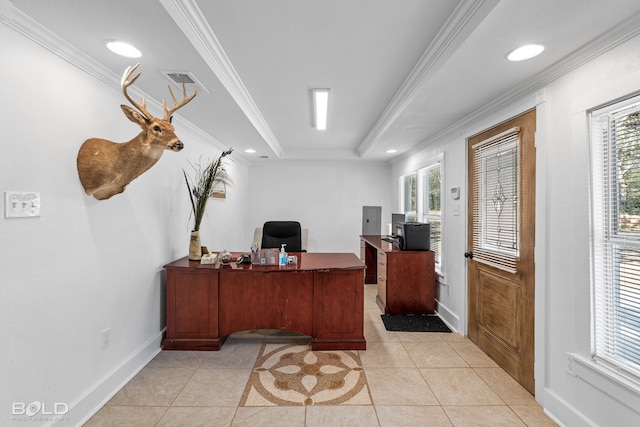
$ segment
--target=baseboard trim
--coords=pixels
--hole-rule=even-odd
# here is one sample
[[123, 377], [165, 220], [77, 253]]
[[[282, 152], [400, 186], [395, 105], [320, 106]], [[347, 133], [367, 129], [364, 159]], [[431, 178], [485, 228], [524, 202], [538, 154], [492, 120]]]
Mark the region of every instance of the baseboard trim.
[[[164, 332], [164, 329], [139, 347], [126, 358], [86, 391], [69, 404], [69, 409], [68, 418], [62, 423], [57, 423], [58, 425], [73, 425], [80, 426], [85, 423], [97, 412], [125, 385], [145, 366], [161, 351], [161, 343]], [[54, 426], [56, 423], [47, 424], [48, 425]]]
[[450, 310], [443, 304], [436, 299], [436, 313], [450, 329], [456, 332], [460, 331], [459, 325], [460, 321], [459, 316]]
[[557, 424], [561, 427], [568, 426], [579, 426], [598, 427], [594, 422], [589, 419], [577, 409], [550, 389], [545, 388], [542, 397], [536, 395], [536, 400], [542, 405], [545, 413]]

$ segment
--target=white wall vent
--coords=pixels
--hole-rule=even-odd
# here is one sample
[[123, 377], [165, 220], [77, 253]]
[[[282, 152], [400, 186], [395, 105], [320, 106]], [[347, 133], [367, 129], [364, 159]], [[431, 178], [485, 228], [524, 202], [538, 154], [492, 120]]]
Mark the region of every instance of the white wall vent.
[[175, 88], [176, 88], [182, 93], [183, 82], [185, 84], [188, 95], [194, 91], [210, 93], [191, 72], [179, 71], [161, 71], [161, 73], [171, 84]]

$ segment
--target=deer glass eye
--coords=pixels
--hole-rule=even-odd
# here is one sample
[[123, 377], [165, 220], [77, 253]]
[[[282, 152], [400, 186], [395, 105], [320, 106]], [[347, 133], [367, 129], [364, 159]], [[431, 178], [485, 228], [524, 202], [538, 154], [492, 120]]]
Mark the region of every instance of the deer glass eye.
[[155, 125], [153, 128], [154, 131], [159, 132], [161, 131], [161, 127], [159, 125]]

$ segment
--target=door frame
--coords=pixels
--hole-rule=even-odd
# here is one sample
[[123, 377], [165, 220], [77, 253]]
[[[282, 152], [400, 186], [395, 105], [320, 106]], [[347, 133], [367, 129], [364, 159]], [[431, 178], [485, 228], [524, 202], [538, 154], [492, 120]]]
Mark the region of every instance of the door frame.
[[[510, 107], [497, 114], [473, 124], [468, 131], [461, 133], [465, 159], [464, 166], [464, 177], [465, 189], [469, 181], [468, 170], [469, 162], [467, 146], [467, 139], [484, 131], [499, 125], [533, 108], [536, 108], [536, 123], [535, 144], [536, 148], [535, 209], [535, 247], [534, 252], [535, 270], [534, 354], [535, 397], [537, 401], [541, 402], [545, 395], [545, 388], [547, 384], [546, 373], [547, 360], [545, 356], [547, 349], [547, 306], [545, 302], [548, 294], [546, 277], [547, 265], [546, 251], [547, 241], [546, 237], [547, 231], [546, 221], [540, 220], [546, 216], [547, 207], [546, 192], [547, 179], [548, 137], [550, 114], [547, 101], [547, 88], [542, 88], [537, 91], [523, 98]], [[466, 250], [468, 239], [468, 219], [467, 208], [469, 192], [465, 191], [461, 203], [460, 215], [463, 215], [464, 239], [460, 253], [452, 253], [451, 256], [456, 260], [463, 260], [463, 282], [456, 302], [460, 304], [459, 317], [459, 334], [468, 337], [468, 272], [463, 254]], [[584, 129], [578, 129], [577, 133], [584, 133]]]

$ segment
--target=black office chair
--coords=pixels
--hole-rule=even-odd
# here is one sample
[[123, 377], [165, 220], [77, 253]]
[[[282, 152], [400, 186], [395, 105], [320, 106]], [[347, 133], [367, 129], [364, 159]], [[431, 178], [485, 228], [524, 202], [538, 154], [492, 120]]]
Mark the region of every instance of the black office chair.
[[261, 246], [263, 248], [281, 248], [281, 244], [286, 243], [285, 250], [287, 252], [302, 252], [302, 234], [300, 222], [295, 221], [269, 221], [264, 223]]

